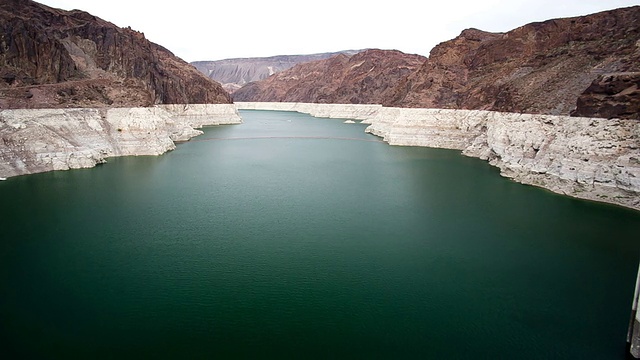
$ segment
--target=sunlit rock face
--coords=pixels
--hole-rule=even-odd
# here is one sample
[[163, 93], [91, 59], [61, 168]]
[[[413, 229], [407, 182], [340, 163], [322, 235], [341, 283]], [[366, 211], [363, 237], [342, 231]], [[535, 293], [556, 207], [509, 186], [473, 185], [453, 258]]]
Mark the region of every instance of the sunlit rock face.
[[203, 133], [195, 129], [206, 125], [235, 124], [242, 122], [233, 104], [212, 104], [210, 105], [170, 105], [142, 108], [86, 108], [64, 109], [20, 109], [0, 111], [0, 177], [5, 178], [21, 175], [56, 170], [92, 167], [110, 157], [133, 155], [159, 155], [174, 149], [176, 141], [184, 141]]
[[367, 131], [381, 136], [392, 145], [428, 146], [463, 150], [463, 154], [481, 158], [500, 168], [502, 175], [523, 183], [539, 186], [560, 193], [582, 198], [620, 204], [640, 210], [640, 123], [633, 120], [607, 119], [465, 110], [403, 109], [394, 108], [388, 116], [382, 110], [373, 121]]

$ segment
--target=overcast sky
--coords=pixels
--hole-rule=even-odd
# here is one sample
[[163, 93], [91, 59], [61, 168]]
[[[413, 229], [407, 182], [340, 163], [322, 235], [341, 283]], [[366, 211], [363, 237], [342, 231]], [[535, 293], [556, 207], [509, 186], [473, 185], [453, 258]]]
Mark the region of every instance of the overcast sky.
[[393, 49], [427, 56], [433, 46], [457, 36], [462, 30], [472, 27], [487, 31], [503, 32], [531, 22], [561, 17], [579, 16], [601, 11], [640, 4], [640, 0], [448, 0], [433, 2], [421, 2], [414, 0], [373, 1], [349, 0], [328, 0], [308, 2], [296, 0], [228, 0], [224, 1], [182, 0], [163, 6], [167, 2], [144, 0], [39, 0], [46, 5], [67, 10], [81, 9], [122, 27], [129, 26], [144, 33], [148, 39], [167, 48], [186, 61], [217, 60], [228, 58], [302, 54], [369, 48]]

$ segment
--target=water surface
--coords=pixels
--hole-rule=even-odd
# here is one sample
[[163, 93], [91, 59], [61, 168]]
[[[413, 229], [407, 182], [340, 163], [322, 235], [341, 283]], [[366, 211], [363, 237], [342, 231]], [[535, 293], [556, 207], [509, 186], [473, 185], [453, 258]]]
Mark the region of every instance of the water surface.
[[561, 359], [624, 359], [626, 330], [638, 262], [640, 214], [623, 208], [573, 199], [509, 181], [483, 161], [461, 156], [458, 151], [389, 146], [363, 131], [364, 125], [285, 112], [241, 111], [245, 124], [206, 128], [205, 134], [162, 156], [117, 158], [93, 169], [55, 172], [12, 178], [0, 184], [0, 352], [27, 358], [165, 358], [188, 357], [302, 358]]

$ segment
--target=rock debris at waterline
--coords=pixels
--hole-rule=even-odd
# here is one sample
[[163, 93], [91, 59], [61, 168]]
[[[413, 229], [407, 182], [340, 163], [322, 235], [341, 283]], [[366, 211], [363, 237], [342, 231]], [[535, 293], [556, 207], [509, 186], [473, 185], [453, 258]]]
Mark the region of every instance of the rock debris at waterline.
[[640, 122], [632, 120], [608, 119], [496, 112], [491, 111], [405, 108], [389, 108], [378, 105], [354, 104], [266, 103], [239, 102], [235, 104], [240, 109], [295, 111], [318, 117], [354, 119], [370, 124], [365, 131], [381, 137], [391, 145], [434, 147], [461, 150], [464, 155], [480, 158], [499, 168], [502, 175], [522, 183], [542, 187], [558, 193], [579, 198], [615, 204], [640, 210]]
[[234, 104], [175, 104], [141, 108], [85, 108], [63, 109], [20, 109], [0, 111], [0, 177], [5, 178], [20, 175], [56, 170], [92, 167], [110, 157], [134, 155], [160, 155], [175, 148], [175, 142], [187, 140], [202, 133], [198, 128], [209, 125], [230, 124], [242, 123]]

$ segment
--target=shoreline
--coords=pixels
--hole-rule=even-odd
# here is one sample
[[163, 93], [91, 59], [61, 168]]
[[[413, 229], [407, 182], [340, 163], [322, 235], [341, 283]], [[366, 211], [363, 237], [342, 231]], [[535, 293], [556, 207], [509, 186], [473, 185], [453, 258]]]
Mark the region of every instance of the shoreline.
[[242, 123], [234, 104], [176, 104], [139, 108], [80, 108], [58, 109], [14, 109], [0, 110], [0, 177], [4, 178], [56, 170], [64, 170], [93, 167], [111, 157], [129, 156], [159, 155], [176, 148], [176, 142], [183, 142], [203, 133], [198, 129], [204, 126]]
[[608, 203], [640, 211], [640, 122], [632, 120], [606, 119], [469, 110], [402, 108], [390, 108], [379, 105], [357, 104], [263, 103], [238, 102], [234, 104], [178, 104], [139, 108], [18, 109], [0, 111], [0, 177], [4, 178], [48, 171], [92, 167], [116, 156], [159, 155], [174, 149], [177, 143], [187, 141], [203, 132], [197, 129], [204, 126], [242, 123], [238, 110], [267, 110], [300, 112], [316, 117], [356, 120], [369, 125], [365, 131], [379, 137], [388, 144], [398, 146], [418, 146], [459, 150], [464, 155], [481, 159], [500, 169], [501, 175], [520, 183], [544, 188], [553, 192], [577, 198]]
[[640, 122], [632, 120], [607, 119], [531, 114], [507, 113], [479, 110], [426, 109], [416, 108], [390, 108], [379, 105], [355, 104], [268, 103], [248, 102], [236, 102], [238, 110], [262, 110], [295, 111], [317, 117], [354, 119], [370, 125], [364, 131], [380, 137], [390, 145], [403, 146], [419, 146], [460, 150], [463, 155], [481, 159], [500, 169], [501, 175], [523, 184], [541, 187], [556, 193], [582, 199], [613, 204], [640, 211]]

